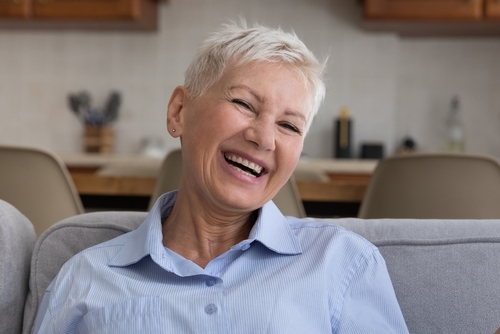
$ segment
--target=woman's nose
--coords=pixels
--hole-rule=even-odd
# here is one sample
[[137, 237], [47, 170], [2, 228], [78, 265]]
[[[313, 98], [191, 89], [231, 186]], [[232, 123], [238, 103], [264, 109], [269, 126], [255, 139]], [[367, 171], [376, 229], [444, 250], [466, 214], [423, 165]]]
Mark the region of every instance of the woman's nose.
[[268, 120], [263, 121], [256, 121], [252, 123], [252, 125], [247, 128], [244, 134], [245, 139], [252, 142], [261, 150], [269, 150], [274, 151], [275, 147], [275, 128], [274, 123]]

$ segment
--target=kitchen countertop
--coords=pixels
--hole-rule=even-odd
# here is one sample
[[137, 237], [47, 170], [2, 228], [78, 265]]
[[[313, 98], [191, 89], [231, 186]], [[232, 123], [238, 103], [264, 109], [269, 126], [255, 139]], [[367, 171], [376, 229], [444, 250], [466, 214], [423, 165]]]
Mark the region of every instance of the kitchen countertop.
[[[152, 193], [163, 159], [135, 154], [113, 154], [109, 155], [77, 153], [75, 154], [60, 154], [61, 159], [66, 165], [80, 194], [85, 195], [93, 195], [148, 196]], [[377, 166], [378, 160], [332, 159], [301, 158], [294, 173], [300, 195], [304, 201], [334, 202], [361, 202], [372, 173]]]
[[297, 166], [297, 169], [307, 169], [309, 168], [317, 170], [321, 170], [329, 174], [372, 174], [378, 164], [378, 160], [350, 159], [337, 159], [315, 158], [301, 158]]
[[100, 154], [76, 153], [74, 154], [60, 154], [61, 159], [69, 169], [86, 169], [84, 168], [95, 169], [97, 175], [104, 176], [125, 176], [148, 177], [155, 177], [156, 178], [164, 158], [159, 158], [136, 154], [112, 154], [108, 155]]
[[[163, 160], [164, 159], [136, 154], [113, 154], [107, 155], [99, 154], [76, 153], [72, 154], [61, 154], [59, 155], [67, 167], [80, 168], [99, 168], [99, 175], [117, 175], [140, 176], [156, 176]], [[305, 170], [322, 171], [328, 174], [371, 174], [377, 166], [378, 160], [344, 159], [310, 158], [301, 158], [297, 166], [297, 170]]]

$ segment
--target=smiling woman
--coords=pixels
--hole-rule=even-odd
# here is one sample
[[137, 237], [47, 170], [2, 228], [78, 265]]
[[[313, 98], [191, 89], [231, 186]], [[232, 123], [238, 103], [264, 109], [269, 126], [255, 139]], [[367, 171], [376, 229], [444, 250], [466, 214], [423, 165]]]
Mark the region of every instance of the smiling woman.
[[[225, 221], [225, 215], [233, 217], [236, 211], [241, 213], [241, 223], [253, 225], [248, 219], [249, 214], [272, 199], [289, 178], [297, 163], [301, 153], [306, 126], [306, 120], [311, 113], [312, 98], [308, 92], [306, 84], [299, 72], [289, 65], [282, 65], [265, 61], [236, 67], [230, 66], [220, 80], [195, 99], [191, 98], [189, 91], [184, 87], [178, 87], [174, 92], [168, 110], [167, 127], [177, 131], [171, 135], [181, 138], [184, 162], [190, 172], [182, 177], [177, 201], [188, 203], [198, 203], [197, 210], [212, 215], [215, 211]], [[176, 215], [184, 206], [175, 206], [164, 227], [177, 220]], [[206, 260], [221, 254], [206, 254]], [[233, 245], [225, 245], [219, 252], [223, 252]], [[231, 224], [238, 230], [242, 230], [238, 224]], [[259, 169], [259, 174], [255, 173], [252, 169]]]
[[257, 25], [249, 28], [243, 23], [226, 25], [206, 41], [186, 72], [185, 84], [174, 89], [167, 108], [167, 126], [169, 134], [181, 140], [183, 169], [178, 191], [169, 192], [160, 197], [143, 223], [137, 230], [82, 252], [67, 262], [47, 290], [38, 314], [35, 333], [326, 333], [408, 333], [383, 259], [374, 245], [357, 235], [333, 224], [284, 216], [271, 200], [290, 177], [298, 162], [306, 133], [325, 93], [322, 76], [323, 66], [294, 34]]

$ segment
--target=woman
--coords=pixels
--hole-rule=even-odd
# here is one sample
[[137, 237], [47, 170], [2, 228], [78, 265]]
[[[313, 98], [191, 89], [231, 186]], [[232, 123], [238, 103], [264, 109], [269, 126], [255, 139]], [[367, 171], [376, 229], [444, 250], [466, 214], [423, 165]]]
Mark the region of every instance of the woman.
[[167, 193], [160, 197], [144, 222], [137, 230], [82, 252], [66, 263], [48, 289], [38, 316], [35, 332], [46, 333], [407, 333], [383, 259], [376, 248], [361, 237], [337, 226], [283, 216], [271, 200], [291, 175], [298, 161], [306, 134], [323, 98], [325, 89], [321, 78], [323, 67], [295, 35], [260, 26], [250, 27], [228, 24], [206, 41], [187, 71], [185, 85], [175, 89], [169, 102], [167, 114], [167, 129], [172, 136], [180, 138], [183, 152], [183, 171], [178, 192]]

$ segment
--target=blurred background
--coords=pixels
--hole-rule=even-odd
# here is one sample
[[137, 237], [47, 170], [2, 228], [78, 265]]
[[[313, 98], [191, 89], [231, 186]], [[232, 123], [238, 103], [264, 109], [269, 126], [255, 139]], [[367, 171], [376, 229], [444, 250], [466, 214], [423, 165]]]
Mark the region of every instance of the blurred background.
[[114, 152], [127, 154], [142, 151], [146, 143], [154, 142], [156, 151], [167, 152], [181, 145], [167, 134], [165, 128], [166, 107], [172, 90], [183, 81], [184, 71], [193, 57], [200, 42], [222, 23], [242, 16], [250, 21], [294, 31], [321, 60], [328, 57], [326, 98], [305, 142], [304, 155], [316, 158], [334, 157], [334, 123], [342, 108], [347, 108], [352, 121], [352, 157], [359, 157], [361, 143], [375, 142], [383, 145], [386, 155], [392, 155], [407, 136], [411, 137], [422, 151], [443, 151], [446, 145], [447, 120], [453, 95], [459, 97], [467, 152], [500, 156], [500, 38], [478, 34], [473, 36], [425, 36], [403, 37], [393, 31], [378, 32], [364, 28], [363, 3], [348, 0], [170, 0], [158, 3], [157, 28], [147, 31], [96, 29], [88, 30], [63, 28], [51, 29], [30, 28], [24, 29], [0, 28], [0, 144], [33, 145], [64, 154], [83, 151], [82, 124], [68, 107], [68, 94], [84, 90], [89, 92], [96, 106], [104, 105], [111, 91], [118, 91], [121, 95], [120, 114], [114, 125], [115, 136]]

